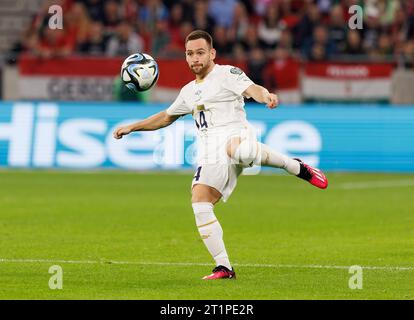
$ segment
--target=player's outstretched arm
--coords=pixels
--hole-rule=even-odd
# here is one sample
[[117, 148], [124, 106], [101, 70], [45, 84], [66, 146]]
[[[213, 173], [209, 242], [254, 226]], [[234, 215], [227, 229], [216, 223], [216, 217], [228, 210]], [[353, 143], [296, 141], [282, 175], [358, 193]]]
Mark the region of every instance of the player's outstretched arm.
[[115, 139], [121, 139], [123, 136], [135, 131], [151, 131], [166, 127], [176, 121], [180, 116], [176, 115], [172, 116], [167, 114], [166, 111], [162, 111], [148, 118], [138, 122], [128, 125], [119, 127], [114, 130], [113, 135]]
[[266, 104], [268, 108], [272, 109], [277, 107], [278, 105], [278, 98], [276, 94], [271, 93], [265, 88], [261, 86], [256, 84], [251, 84], [243, 93], [243, 95], [251, 97], [257, 102], [260, 103], [264, 103]]

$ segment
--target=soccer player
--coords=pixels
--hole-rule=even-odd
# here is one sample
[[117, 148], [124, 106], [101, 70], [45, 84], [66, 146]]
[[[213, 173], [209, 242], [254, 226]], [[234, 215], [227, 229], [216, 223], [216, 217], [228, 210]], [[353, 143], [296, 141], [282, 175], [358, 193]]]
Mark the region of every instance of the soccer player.
[[252, 82], [241, 69], [227, 65], [219, 65], [214, 62], [216, 55], [211, 36], [206, 31], [196, 30], [188, 35], [185, 42], [185, 53], [188, 66], [195, 75], [195, 79], [183, 87], [175, 101], [165, 110], [139, 122], [117, 128], [113, 134], [116, 139], [135, 131], [146, 131], [155, 130], [168, 126], [185, 114], [192, 114], [198, 131], [198, 166], [192, 184], [192, 206], [197, 227], [205, 245], [216, 263], [213, 273], [202, 278], [205, 279], [235, 278], [235, 272], [231, 265], [223, 240], [223, 230], [214, 213], [214, 206], [220, 199], [227, 200], [235, 188], [237, 182], [237, 178], [244, 168], [259, 165], [281, 168], [321, 189], [325, 189], [328, 184], [326, 177], [321, 171], [304, 163], [299, 159], [290, 158], [257, 141], [254, 129], [246, 119], [246, 113], [244, 107], [244, 97], [250, 97], [272, 109], [278, 106], [278, 97], [266, 89]]

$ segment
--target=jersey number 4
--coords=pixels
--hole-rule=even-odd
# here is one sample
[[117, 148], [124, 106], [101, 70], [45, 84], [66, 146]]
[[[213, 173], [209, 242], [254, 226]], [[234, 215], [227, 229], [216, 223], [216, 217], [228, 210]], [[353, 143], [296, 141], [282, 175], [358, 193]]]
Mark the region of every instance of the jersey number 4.
[[203, 166], [199, 166], [196, 171], [196, 173], [194, 177], [192, 178], [195, 178], [196, 182], [197, 181], [199, 180], [202, 167]]
[[198, 123], [196, 119], [195, 122], [195, 123], [197, 127], [197, 129], [208, 128], [208, 126], [206, 120], [204, 111], [200, 111], [199, 114], [199, 121]]

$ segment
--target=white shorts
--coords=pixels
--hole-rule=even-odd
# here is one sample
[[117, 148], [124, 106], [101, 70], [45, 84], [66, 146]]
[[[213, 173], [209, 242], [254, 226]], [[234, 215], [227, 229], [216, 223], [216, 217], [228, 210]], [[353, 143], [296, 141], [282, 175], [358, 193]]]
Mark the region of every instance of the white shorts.
[[202, 184], [207, 185], [214, 188], [220, 192], [222, 196], [223, 201], [226, 202], [235, 188], [237, 184], [237, 178], [241, 173], [243, 169], [241, 166], [234, 164], [224, 165], [226, 164], [206, 164], [198, 166], [198, 167], [193, 178], [192, 187], [197, 184]]
[[226, 202], [237, 185], [237, 178], [243, 172], [243, 167], [231, 160], [228, 156], [226, 150], [227, 143], [231, 137], [239, 136], [243, 139], [249, 139], [252, 141], [256, 141], [256, 134], [254, 129], [250, 124], [245, 127], [230, 127], [226, 130], [226, 134], [217, 136], [215, 135], [201, 138], [201, 148], [199, 156], [197, 168], [192, 183], [192, 187], [197, 184], [204, 184], [213, 187], [221, 193], [223, 201]]

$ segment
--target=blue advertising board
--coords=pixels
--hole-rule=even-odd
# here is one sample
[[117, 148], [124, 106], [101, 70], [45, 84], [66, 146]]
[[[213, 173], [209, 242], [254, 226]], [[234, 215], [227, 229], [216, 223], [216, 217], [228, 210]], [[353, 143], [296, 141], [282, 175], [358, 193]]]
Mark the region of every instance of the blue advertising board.
[[[120, 168], [134, 170], [190, 169], [195, 166], [196, 146], [196, 128], [191, 116], [183, 117], [170, 126], [156, 131], [135, 133], [120, 140], [113, 139], [112, 132], [119, 125], [145, 118], [166, 108], [166, 104], [84, 103], [2, 102], [0, 106], [0, 167], [92, 169], [90, 168]], [[340, 105], [318, 106], [299, 105], [295, 107], [281, 106], [273, 111], [258, 105], [246, 105], [249, 121], [257, 128], [259, 140], [277, 150], [293, 157], [299, 157], [310, 164], [325, 170], [348, 171], [414, 172], [414, 107], [384, 107]]]

